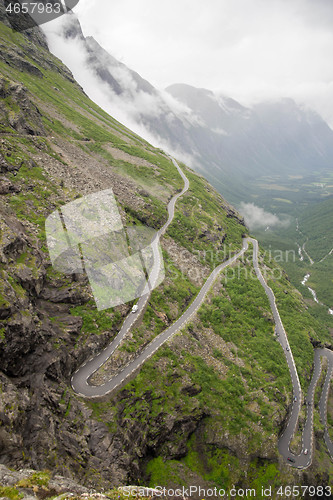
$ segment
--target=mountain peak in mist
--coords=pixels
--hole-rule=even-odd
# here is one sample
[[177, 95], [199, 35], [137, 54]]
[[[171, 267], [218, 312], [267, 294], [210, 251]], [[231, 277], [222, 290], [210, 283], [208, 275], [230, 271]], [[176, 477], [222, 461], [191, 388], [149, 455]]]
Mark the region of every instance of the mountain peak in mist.
[[228, 97], [216, 95], [213, 91], [203, 88], [197, 88], [190, 85], [178, 83], [167, 87], [166, 91], [176, 99], [180, 101], [190, 108], [193, 112], [201, 118], [207, 126], [218, 129], [222, 127], [226, 124], [226, 121], [230, 122], [231, 117], [239, 114], [248, 115], [249, 110], [236, 101]]
[[[102, 80], [105, 80], [110, 83], [109, 75], [112, 75], [112, 79], [117, 82], [116, 86], [118, 94], [128, 90], [122, 84], [126, 83], [124, 79], [121, 75], [121, 72], [127, 72], [134, 82], [135, 82], [137, 91], [142, 91], [149, 94], [154, 94], [156, 89], [146, 80], [141, 77], [140, 75], [118, 60], [103, 48], [91, 35], [85, 38], [86, 46], [90, 56], [90, 63], [92, 64]], [[117, 79], [112, 73], [112, 69], [118, 75]]]
[[225, 95], [217, 94], [210, 90], [205, 88], [198, 88], [188, 84], [181, 83], [177, 83], [169, 86], [165, 89], [167, 92], [175, 97], [187, 102], [189, 106], [193, 105], [197, 101], [202, 100], [206, 100], [207, 103], [210, 98], [213, 102], [217, 102], [220, 106], [224, 105], [228, 108], [236, 110], [243, 111], [247, 109], [235, 100]]
[[[290, 98], [264, 102], [248, 107], [227, 96], [215, 93], [210, 90], [181, 83], [171, 85], [164, 91], [157, 90], [146, 80], [106, 51], [93, 37], [84, 38], [77, 18], [73, 15], [70, 19], [73, 24], [66, 31], [82, 41], [80, 45], [85, 54], [84, 58], [86, 62], [85, 74], [74, 74], [90, 96], [113, 113], [118, 112], [116, 117], [148, 140], [172, 152], [203, 174], [234, 204], [248, 198], [248, 182], [269, 175], [309, 175], [315, 169], [319, 171], [330, 169], [333, 155], [333, 132], [320, 116], [298, 104]], [[87, 84], [87, 70], [96, 78], [88, 93]]]

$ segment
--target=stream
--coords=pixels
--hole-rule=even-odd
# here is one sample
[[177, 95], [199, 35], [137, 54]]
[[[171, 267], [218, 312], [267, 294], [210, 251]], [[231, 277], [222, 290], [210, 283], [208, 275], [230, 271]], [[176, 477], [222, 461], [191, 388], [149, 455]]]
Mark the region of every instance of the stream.
[[[311, 275], [309, 273], [305, 275], [305, 276], [301, 283], [303, 286], [307, 286], [308, 289], [312, 295], [314, 300], [317, 304], [325, 306], [324, 305], [326, 304], [321, 303], [318, 299], [315, 290], [314, 290], [306, 284]], [[333, 315], [333, 309], [329, 308], [328, 311], [329, 314]]]
[[[304, 286], [307, 286], [308, 289], [312, 295], [314, 300], [317, 304], [325, 306], [325, 305], [318, 300], [315, 290], [314, 290], [306, 284], [311, 275], [308, 272], [300, 283]], [[305, 249], [305, 247], [306, 241], [301, 248], [297, 241], [296, 244], [298, 248], [299, 259], [300, 261], [304, 261], [304, 257], [303, 253], [307, 256], [312, 266], [314, 264], [314, 262], [308, 254]], [[296, 230], [299, 234], [303, 234], [302, 233], [299, 228], [299, 222], [297, 217], [296, 219]], [[330, 252], [323, 258], [318, 262], [320, 262], [324, 261], [328, 256], [332, 255], [333, 251], [333, 247]], [[329, 308], [328, 309], [328, 314], [333, 315], [333, 309]]]
[[303, 258], [302, 250], [301, 246], [297, 243], [296, 244], [298, 247], [299, 260], [302, 261], [304, 261], [304, 256]]

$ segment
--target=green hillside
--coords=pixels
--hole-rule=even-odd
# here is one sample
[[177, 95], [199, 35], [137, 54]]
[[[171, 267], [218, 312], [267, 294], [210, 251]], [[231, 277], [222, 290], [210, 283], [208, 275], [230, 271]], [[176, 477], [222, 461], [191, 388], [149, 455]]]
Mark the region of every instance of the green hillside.
[[331, 197], [325, 201], [309, 207], [304, 211], [299, 219], [300, 228], [306, 239], [307, 239], [306, 248], [308, 252], [314, 261], [318, 262], [325, 258], [329, 252], [333, 249], [333, 230], [332, 226], [333, 214], [333, 197]]
[[[57, 273], [51, 266], [46, 245], [44, 223], [47, 216], [62, 205], [87, 194], [110, 188], [114, 191], [124, 224], [144, 224], [157, 229], [167, 220], [167, 201], [183, 187], [182, 179], [169, 157], [143, 140], [104, 112], [86, 96], [67, 68], [49, 52], [39, 31], [23, 34], [13, 32], [4, 22], [0, 22], [0, 226], [0, 451], [1, 461], [16, 469], [31, 467], [78, 479], [88, 486], [107, 488], [129, 484], [190, 485], [255, 487], [299, 484], [300, 475], [279, 459], [277, 443], [292, 397], [288, 368], [283, 353], [274, 336], [274, 326], [267, 298], [257, 279], [253, 277], [252, 254], [218, 278], [205, 302], [184, 332], [178, 334], [145, 364], [139, 374], [121, 390], [104, 402], [91, 402], [77, 396], [70, 387], [70, 377], [81, 364], [109, 344], [132, 307], [132, 302], [104, 311], [97, 311], [86, 275]], [[177, 202], [175, 218], [162, 242], [166, 273], [166, 279], [152, 294], [141, 322], [129, 335], [111, 362], [94, 375], [96, 381], [107, 379], [155, 336], [180, 317], [199, 291], [211, 269], [242, 247], [242, 237], [247, 231], [239, 214], [200, 176], [183, 165], [191, 189]], [[281, 275], [270, 274], [283, 321], [289, 336], [303, 388], [308, 386], [313, 356], [310, 337], [323, 342], [331, 342], [330, 330], [308, 313], [306, 304], [278, 265], [266, 258], [265, 266], [279, 270]], [[320, 439], [314, 462], [307, 472], [308, 484], [322, 484], [333, 468]]]
[[[332, 273], [333, 265], [333, 231], [332, 227], [333, 213], [333, 198], [329, 197], [323, 201], [315, 201], [302, 210], [295, 211], [288, 227], [281, 227], [271, 228], [267, 231], [257, 230], [256, 234], [268, 253], [274, 256], [287, 272], [292, 282], [304, 296], [315, 317], [320, 317], [323, 322], [333, 328], [333, 318], [328, 315], [328, 308], [333, 309], [333, 277]], [[319, 304], [315, 302], [313, 296], [308, 287], [315, 291]], [[306, 286], [302, 285], [303, 277], [310, 275], [307, 281]]]

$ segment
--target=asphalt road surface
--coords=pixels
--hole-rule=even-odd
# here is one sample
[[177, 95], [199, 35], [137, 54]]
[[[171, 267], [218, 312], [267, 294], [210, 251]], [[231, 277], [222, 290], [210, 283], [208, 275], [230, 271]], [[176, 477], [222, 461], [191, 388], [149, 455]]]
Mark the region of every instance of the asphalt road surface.
[[[113, 354], [120, 344], [124, 337], [140, 316], [144, 309], [150, 297], [149, 292], [137, 301], [138, 308], [136, 313], [130, 313], [124, 322], [116, 338], [101, 352], [84, 363], [72, 376], [71, 383], [73, 390], [79, 395], [86, 398], [102, 398], [120, 387], [166, 342], [175, 334], [185, 327], [202, 304], [209, 290], [221, 271], [232, 264], [243, 255], [248, 248], [249, 243], [253, 243], [253, 263], [256, 274], [268, 297], [275, 322], [275, 332], [283, 350], [290, 372], [293, 389], [293, 400], [287, 425], [279, 440], [278, 447], [280, 453], [291, 466], [303, 469], [311, 465], [313, 450], [313, 412], [315, 388], [320, 376], [321, 368], [321, 357], [326, 356], [328, 360], [328, 371], [319, 405], [321, 418], [326, 428], [324, 438], [333, 459], [333, 444], [329, 437], [327, 429], [327, 401], [333, 369], [333, 352], [326, 349], [315, 349], [314, 372], [306, 399], [307, 417], [302, 438], [302, 452], [297, 456], [290, 452], [289, 447], [297, 426], [299, 413], [303, 402], [302, 392], [297, 371], [286, 333], [277, 308], [274, 293], [267, 284], [259, 267], [258, 260], [259, 249], [257, 240], [250, 238], [244, 238], [242, 249], [236, 254], [213, 270], [193, 302], [178, 320], [156, 337], [139, 353], [137, 357], [126, 365], [113, 377], [102, 385], [97, 386], [90, 384], [89, 380], [95, 372], [99, 370]], [[168, 205], [168, 219], [165, 225], [158, 231], [153, 250], [156, 260], [156, 265], [151, 274], [150, 279], [154, 284], [160, 264], [157, 246], [159, 239], [165, 232], [173, 220], [176, 201], [188, 190], [189, 181], [175, 160], [171, 159], [185, 182], [183, 190], [172, 198]]]

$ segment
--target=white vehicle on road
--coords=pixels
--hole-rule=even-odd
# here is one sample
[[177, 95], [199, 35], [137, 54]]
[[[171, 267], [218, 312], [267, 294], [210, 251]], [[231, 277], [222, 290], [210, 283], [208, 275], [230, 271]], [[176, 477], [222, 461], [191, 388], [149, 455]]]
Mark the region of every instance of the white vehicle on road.
[[132, 313], [135, 313], [138, 309], [138, 305], [136, 304], [132, 307], [132, 311], [131, 309]]

